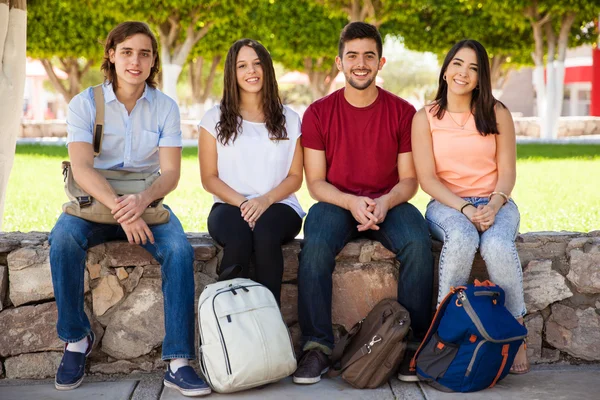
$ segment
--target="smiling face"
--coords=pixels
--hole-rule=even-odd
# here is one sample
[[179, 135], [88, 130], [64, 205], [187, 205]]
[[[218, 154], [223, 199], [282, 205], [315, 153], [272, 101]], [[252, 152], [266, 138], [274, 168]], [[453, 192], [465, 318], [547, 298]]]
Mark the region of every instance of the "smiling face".
[[152, 50], [152, 41], [147, 35], [141, 34], [136, 34], [127, 38], [122, 42], [117, 44], [115, 49], [109, 49], [109, 61], [114, 64], [119, 87], [126, 85], [132, 87], [138, 87], [145, 84], [146, 79], [148, 78], [155, 63], [155, 56]]
[[471, 93], [477, 86], [479, 78], [477, 56], [474, 50], [465, 46], [457, 52], [448, 65], [444, 74], [446, 82], [448, 86], [448, 91], [457, 95], [462, 95]]
[[376, 42], [372, 39], [354, 39], [345, 43], [343, 51], [342, 58], [336, 56], [336, 63], [339, 70], [343, 72], [347, 83], [352, 87], [358, 90], [364, 90], [375, 84], [375, 79], [379, 70], [385, 65], [385, 58], [379, 58]]
[[238, 86], [241, 92], [258, 93], [262, 90], [263, 84], [263, 69], [259, 57], [254, 49], [248, 46], [244, 46], [239, 50], [236, 60], [236, 77]]

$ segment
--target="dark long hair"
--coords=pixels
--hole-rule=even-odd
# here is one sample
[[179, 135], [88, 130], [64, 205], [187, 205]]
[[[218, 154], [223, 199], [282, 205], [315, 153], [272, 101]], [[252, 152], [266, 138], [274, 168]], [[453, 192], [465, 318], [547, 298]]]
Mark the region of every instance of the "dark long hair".
[[499, 134], [494, 107], [498, 104], [505, 107], [502, 103], [494, 98], [492, 94], [490, 65], [488, 55], [482, 44], [475, 40], [467, 39], [458, 42], [452, 47], [445, 57], [440, 73], [438, 90], [431, 111], [438, 119], [442, 119], [447, 108], [447, 99], [448, 85], [444, 77], [449, 64], [454, 58], [457, 52], [463, 48], [471, 48], [476, 54], [478, 66], [478, 86], [472, 91], [471, 108], [471, 112], [473, 113], [477, 129], [483, 137], [489, 134]]
[[101, 69], [104, 73], [105, 81], [112, 84], [115, 91], [118, 87], [118, 81], [114, 63], [110, 62], [109, 49], [115, 51], [118, 44], [123, 42], [133, 35], [139, 34], [143, 34], [149, 37], [151, 41], [154, 60], [154, 64], [146, 81], [147, 85], [153, 88], [157, 86], [155, 78], [160, 68], [160, 60], [158, 52], [158, 43], [154, 34], [148, 25], [144, 22], [132, 21], [128, 21], [120, 24], [110, 31], [105, 42], [104, 57]]
[[286, 138], [287, 134], [282, 102], [280, 97], [272, 60], [270, 54], [262, 44], [252, 39], [240, 39], [231, 46], [226, 57], [224, 72], [224, 86], [222, 99], [220, 105], [220, 119], [216, 126], [217, 138], [223, 145], [234, 142], [242, 130], [242, 118], [240, 112], [240, 96], [236, 73], [236, 62], [239, 51], [245, 46], [251, 47], [257, 53], [263, 72], [262, 101], [262, 109], [265, 119], [265, 123], [271, 139], [278, 140]]

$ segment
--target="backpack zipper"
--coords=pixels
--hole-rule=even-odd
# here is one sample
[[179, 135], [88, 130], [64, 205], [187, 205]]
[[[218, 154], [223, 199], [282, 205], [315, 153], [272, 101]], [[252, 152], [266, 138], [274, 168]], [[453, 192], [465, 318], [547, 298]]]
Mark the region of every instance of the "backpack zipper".
[[460, 291], [457, 295], [461, 302], [467, 314], [479, 332], [487, 341], [495, 343], [505, 343], [518, 340], [524, 339], [527, 335], [521, 335], [501, 340], [498, 340], [491, 337], [486, 330], [474, 309], [472, 307], [464, 291]]
[[467, 369], [465, 375], [467, 378], [469, 376], [471, 372], [478, 353], [483, 344], [484, 344], [488, 341], [486, 340], [481, 340], [476, 347]]
[[239, 285], [233, 286], [224, 290], [220, 291], [214, 295], [212, 303], [212, 307], [214, 316], [217, 323], [220, 339], [221, 344], [223, 351], [224, 356], [226, 363], [226, 369], [227, 375], [232, 375], [231, 365], [226, 345], [221, 328], [219, 321], [219, 319], [216, 314], [215, 305], [215, 301], [218, 295], [225, 293], [231, 292], [235, 292], [235, 289], [242, 289], [246, 292], [250, 291], [246, 288], [248, 287], [265, 286], [263, 285], [258, 284], [254, 285], [250, 285], [246, 286]]

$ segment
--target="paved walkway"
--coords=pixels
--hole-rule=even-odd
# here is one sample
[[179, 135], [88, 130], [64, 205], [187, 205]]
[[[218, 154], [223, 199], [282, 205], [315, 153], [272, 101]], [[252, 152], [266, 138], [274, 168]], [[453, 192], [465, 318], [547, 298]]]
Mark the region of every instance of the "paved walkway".
[[[377, 389], [369, 390], [356, 390], [340, 379], [323, 379], [319, 384], [306, 386], [294, 385], [290, 378], [265, 387], [232, 394], [213, 394], [208, 397], [220, 400], [310, 400], [318, 399], [335, 400], [369, 400], [373, 399], [390, 400], [507, 400], [543, 400], [547, 399], [560, 400], [596, 400], [600, 398], [600, 365], [573, 366], [562, 365], [534, 367], [530, 373], [522, 376], [509, 376], [492, 389], [470, 394], [456, 394], [440, 392], [424, 384], [410, 384], [401, 382], [394, 378], [387, 384]], [[73, 391], [63, 392], [56, 391], [51, 380], [38, 381], [0, 380], [0, 400], [73, 400], [77, 399], [94, 400], [178, 400], [186, 398], [174, 390], [162, 387], [162, 373], [149, 374], [114, 377], [93, 376], [87, 377], [81, 387]]]

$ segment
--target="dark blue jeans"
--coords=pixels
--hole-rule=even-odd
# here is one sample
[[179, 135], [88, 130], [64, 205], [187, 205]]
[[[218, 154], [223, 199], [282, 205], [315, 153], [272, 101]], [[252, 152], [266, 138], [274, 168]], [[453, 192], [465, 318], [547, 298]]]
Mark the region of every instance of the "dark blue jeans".
[[[84, 277], [87, 249], [96, 245], [114, 240], [126, 240], [126, 236], [120, 225], [111, 225], [94, 223], [63, 213], [59, 218], [49, 237], [50, 247], [50, 260], [53, 284], [58, 311], [57, 333], [60, 339], [66, 342], [76, 342], [87, 336], [91, 329], [89, 320], [84, 311]], [[194, 298], [193, 250], [177, 217], [172, 211], [169, 223], [149, 227], [155, 239], [155, 244], [148, 243], [142, 246], [161, 264], [164, 307], [165, 336], [162, 349], [162, 358], [166, 360], [176, 358], [195, 359], [194, 325], [195, 321]]]
[[304, 224], [304, 239], [299, 257], [300, 262], [298, 275], [299, 297], [298, 303], [299, 321], [306, 349], [316, 344], [332, 349], [334, 344], [332, 325], [332, 276], [335, 266], [335, 257], [349, 241], [360, 236], [379, 241], [388, 249], [396, 254], [396, 258], [400, 263], [397, 301], [409, 310], [415, 341], [423, 338], [429, 326], [431, 319], [433, 275], [433, 259], [431, 249], [431, 241], [427, 225], [421, 213], [407, 202], [390, 209], [379, 231], [358, 232], [356, 227], [358, 224], [349, 211], [331, 204], [319, 202], [311, 207]]

